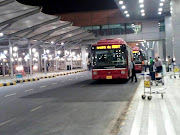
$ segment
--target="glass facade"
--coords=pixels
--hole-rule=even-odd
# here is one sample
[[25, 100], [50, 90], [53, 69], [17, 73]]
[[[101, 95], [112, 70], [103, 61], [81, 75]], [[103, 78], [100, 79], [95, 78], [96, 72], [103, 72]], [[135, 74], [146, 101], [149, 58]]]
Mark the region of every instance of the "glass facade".
[[[82, 27], [86, 30], [88, 30], [96, 34], [97, 35], [105, 36], [108, 35], [114, 35], [131, 34], [137, 34], [142, 32], [142, 23], [140, 22], [136, 22], [134, 23], [130, 23], [114, 24], [104, 25], [90, 26]], [[160, 20], [158, 24], [159, 24], [159, 30], [160, 32], [164, 32], [165, 30], [165, 25], [164, 20]]]
[[143, 32], [142, 31], [142, 24], [140, 23], [130, 23], [126, 24], [126, 34], [135, 34]]
[[112, 24], [106, 25], [92, 26], [82, 27], [86, 30], [87, 30], [91, 31], [97, 35], [103, 35], [101, 36], [112, 35], [128, 34], [138, 33], [142, 32], [141, 27], [142, 29], [141, 24], [142, 23], [124, 23], [122, 24]]
[[158, 24], [159, 24], [159, 31], [161, 32], [165, 32], [165, 21], [164, 20], [160, 20]]

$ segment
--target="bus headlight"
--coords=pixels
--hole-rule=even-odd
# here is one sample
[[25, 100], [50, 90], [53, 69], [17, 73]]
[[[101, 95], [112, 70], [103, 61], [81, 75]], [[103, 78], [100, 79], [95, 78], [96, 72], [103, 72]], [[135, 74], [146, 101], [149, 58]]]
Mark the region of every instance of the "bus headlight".
[[125, 74], [125, 71], [121, 71], [121, 74]]
[[93, 75], [97, 75], [97, 72], [93, 72]]

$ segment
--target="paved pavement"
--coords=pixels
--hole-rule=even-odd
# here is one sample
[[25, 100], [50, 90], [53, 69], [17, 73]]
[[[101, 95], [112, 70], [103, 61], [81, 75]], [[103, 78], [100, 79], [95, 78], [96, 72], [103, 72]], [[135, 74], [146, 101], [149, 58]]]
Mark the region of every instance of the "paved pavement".
[[120, 118], [122, 113], [125, 109], [128, 103], [132, 98], [139, 83], [131, 83], [125, 82], [121, 83], [118, 81], [114, 82], [110, 81], [101, 82], [103, 81], [93, 81], [91, 78], [91, 73], [87, 71], [86, 72], [74, 74], [66, 76], [62, 76], [54, 78], [41, 80], [36, 82], [31, 82], [22, 84], [18, 84], [13, 86], [5, 87], [0, 88], [0, 134], [5, 135], [110, 135], [111, 130], [119, 130], [113, 125], [117, 125], [117, 119]]
[[161, 95], [157, 94], [153, 94], [152, 100], [151, 101], [145, 100], [142, 99], [141, 96], [143, 92], [143, 82], [141, 82], [138, 88], [138, 90], [131, 104], [125, 120], [118, 135], [180, 135], [180, 127], [179, 129], [180, 121], [180, 91], [179, 93], [180, 87], [180, 78], [178, 77], [175, 79], [168, 76], [166, 76], [165, 79], [165, 85], [153, 86], [152, 89], [153, 91], [157, 91], [161, 92], [165, 91], [164, 99], [161, 98]]

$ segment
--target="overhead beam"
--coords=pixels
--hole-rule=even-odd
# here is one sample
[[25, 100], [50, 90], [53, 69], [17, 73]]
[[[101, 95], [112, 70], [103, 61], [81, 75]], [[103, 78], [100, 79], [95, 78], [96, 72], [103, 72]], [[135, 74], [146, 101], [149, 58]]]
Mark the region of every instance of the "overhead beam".
[[10, 24], [15, 23], [15, 22], [27, 17], [40, 12], [42, 8], [38, 8], [38, 9], [32, 11], [24, 14], [16, 17], [8, 20], [0, 23], [0, 27], [5, 26], [3, 25]]
[[65, 45], [61, 45], [58, 49], [57, 47], [57, 50], [60, 49], [70, 42], [71, 41], [67, 41], [67, 42], [63, 44]]
[[56, 40], [55, 43], [61, 42], [72, 38], [75, 37], [76, 37], [83, 34], [87, 33], [87, 31], [84, 31], [80, 33], [73, 36], [62, 39]]
[[11, 3], [15, 1], [16, 0], [5, 0], [1, 2], [0, 3], [0, 7], [4, 6]]
[[46, 41], [56, 38], [61, 38], [66, 35], [72, 33], [81, 29], [82, 28], [76, 28], [78, 29], [71, 30], [62, 34], [48, 38], [49, 39], [45, 39], [45, 41]]
[[34, 30], [31, 30], [25, 34], [22, 38], [26, 38], [26, 37], [31, 34], [36, 30], [32, 29]]
[[13, 36], [21, 34], [29, 31], [32, 30], [38, 29], [38, 28], [43, 26], [46, 25], [47, 25], [60, 20], [60, 19], [58, 16], [57, 18], [49, 20], [50, 21], [46, 21], [40, 24], [35, 25], [29, 28], [24, 29], [11, 34], [10, 36]]
[[72, 40], [71, 41], [75, 42], [79, 40], [83, 40], [89, 37], [94, 35], [95, 34], [91, 33], [87, 35], [78, 39]]
[[29, 38], [30, 39], [35, 39], [36, 38], [47, 34], [50, 35], [56, 31], [60, 30], [61, 29], [65, 28], [72, 25], [72, 23], [68, 23], [64, 25], [57, 28], [53, 29], [50, 30], [36, 35]]
[[3, 27], [0, 31], [1, 33], [10, 27], [12, 24], [7, 24], [7, 25]]
[[82, 41], [79, 41], [73, 44], [72, 43], [72, 47], [71, 45], [70, 47], [65, 50], [67, 50], [72, 48], [81, 42]]
[[32, 48], [38, 45], [44, 43], [41, 41], [39, 41], [37, 42], [31, 46]]

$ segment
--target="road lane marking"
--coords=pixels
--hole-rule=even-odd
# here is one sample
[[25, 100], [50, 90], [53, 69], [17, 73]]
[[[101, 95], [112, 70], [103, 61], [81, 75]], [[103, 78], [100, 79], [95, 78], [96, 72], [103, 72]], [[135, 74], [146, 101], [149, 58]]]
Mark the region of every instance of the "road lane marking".
[[56, 85], [58, 83], [53, 83], [50, 85]]
[[14, 118], [12, 119], [11, 119], [2, 123], [0, 123], [0, 126], [2, 126], [16, 119]]
[[30, 90], [25, 90], [25, 92], [33, 91], [35, 89], [28, 89]]
[[48, 86], [46, 85], [42, 86], [39, 88], [43, 88]]
[[3, 97], [7, 97], [11, 96], [16, 95], [16, 93], [12, 93], [14, 94], [10, 94]]
[[39, 106], [39, 107], [32, 109], [31, 112], [35, 111], [43, 107], [44, 106]]

